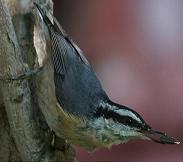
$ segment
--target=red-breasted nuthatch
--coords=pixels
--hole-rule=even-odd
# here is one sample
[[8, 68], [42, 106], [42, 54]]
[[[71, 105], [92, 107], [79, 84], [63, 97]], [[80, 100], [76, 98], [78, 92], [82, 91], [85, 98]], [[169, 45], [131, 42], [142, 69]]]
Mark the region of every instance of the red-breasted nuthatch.
[[62, 127], [64, 130], [63, 134], [70, 143], [83, 147], [89, 150], [91, 150], [103, 147], [110, 147], [114, 144], [124, 143], [132, 139], [139, 139], [150, 140], [164, 144], [179, 144], [179, 141], [160, 132], [153, 130], [143, 119], [137, 112], [125, 106], [117, 104], [111, 101], [103, 89], [91, 66], [80, 49], [76, 45], [63, 31], [55, 18], [53, 24], [49, 19], [46, 13], [39, 5], [35, 4], [43, 20], [49, 31], [52, 44], [52, 49], [53, 53], [52, 56], [54, 71], [55, 91], [62, 113]]

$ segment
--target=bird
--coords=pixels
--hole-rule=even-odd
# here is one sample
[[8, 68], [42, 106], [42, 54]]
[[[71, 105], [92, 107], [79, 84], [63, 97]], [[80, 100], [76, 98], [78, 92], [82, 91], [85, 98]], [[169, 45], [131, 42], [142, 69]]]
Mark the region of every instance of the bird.
[[[62, 135], [66, 138], [69, 143], [85, 148], [86, 150], [93, 151], [102, 148], [111, 148], [111, 146], [125, 143], [133, 139], [139, 139], [153, 141], [162, 144], [180, 144], [181, 142], [174, 138], [169, 136], [165, 133], [152, 129], [136, 111], [126, 106], [115, 103], [110, 99], [104, 90], [93, 68], [82, 51], [65, 32], [54, 16], [53, 17], [53, 23], [49, 18], [46, 11], [41, 6], [34, 2], [34, 4], [43, 22], [48, 29], [51, 43], [51, 49], [52, 53], [51, 55], [54, 71], [54, 75], [55, 93], [60, 111], [61, 116], [60, 119], [62, 123], [61, 126], [63, 130]], [[59, 132], [57, 136], [61, 136]], [[57, 130], [54, 131], [57, 135]]]

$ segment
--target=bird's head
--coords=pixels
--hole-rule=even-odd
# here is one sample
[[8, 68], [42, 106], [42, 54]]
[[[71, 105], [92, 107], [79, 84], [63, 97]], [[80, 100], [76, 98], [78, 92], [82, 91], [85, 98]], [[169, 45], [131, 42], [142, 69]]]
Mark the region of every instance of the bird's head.
[[150, 140], [158, 143], [165, 144], [180, 144], [180, 142], [172, 137], [167, 136], [166, 134], [158, 131], [153, 130], [143, 119], [138, 113], [131, 109], [127, 107], [109, 101], [107, 102], [102, 102], [95, 112], [95, 116], [97, 120], [96, 124], [98, 128], [99, 131], [101, 127], [101, 131], [100, 134], [103, 133], [104, 137], [105, 137], [114, 141], [113, 142], [117, 144], [126, 142], [132, 139], [137, 139]]

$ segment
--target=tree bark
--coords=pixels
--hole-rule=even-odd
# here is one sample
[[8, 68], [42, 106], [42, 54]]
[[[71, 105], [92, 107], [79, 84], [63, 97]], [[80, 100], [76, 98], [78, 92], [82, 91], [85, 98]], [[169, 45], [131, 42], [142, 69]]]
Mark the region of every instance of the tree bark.
[[[52, 63], [51, 61], [47, 61], [43, 71], [29, 79], [9, 81], [0, 81], [0, 140], [4, 142], [4, 147], [0, 147], [0, 161], [67, 161], [75, 161], [75, 155], [73, 149], [71, 148], [64, 152], [60, 149], [57, 149], [52, 141], [54, 137], [52, 130], [58, 129], [59, 124], [57, 120], [58, 116], [57, 112], [56, 103], [57, 103], [54, 90], [53, 72]], [[33, 14], [29, 12], [24, 12], [20, 5], [19, 9], [23, 11], [21, 12], [11, 7], [17, 7], [17, 4], [12, 4], [22, 2], [0, 0], [0, 69], [1, 77], [12, 77], [21, 75], [37, 66], [36, 61], [40, 55], [40, 51], [44, 51], [44, 56], [49, 55], [45, 49], [39, 49], [45, 45], [45, 41], [42, 41], [43, 46], [37, 46], [36, 51], [33, 44], [40, 41], [41, 37], [38, 36], [33, 39], [33, 30], [34, 34], [38, 35], [34, 29], [35, 20]], [[42, 4], [47, 5], [51, 5], [52, 1], [41, 0]], [[64, 142], [59, 142], [56, 145], [60, 145], [64, 147]], [[14, 11], [14, 14], [10, 15], [9, 10]], [[52, 9], [52, 6], [47, 6], [51, 9]], [[57, 140], [61, 141], [65, 140]]]

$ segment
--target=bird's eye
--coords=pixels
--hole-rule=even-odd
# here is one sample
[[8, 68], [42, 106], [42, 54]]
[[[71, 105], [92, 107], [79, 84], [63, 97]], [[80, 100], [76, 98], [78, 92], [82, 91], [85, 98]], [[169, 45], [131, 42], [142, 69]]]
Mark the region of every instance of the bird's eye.
[[132, 123], [132, 120], [128, 118], [126, 118], [125, 123], [130, 124]]

